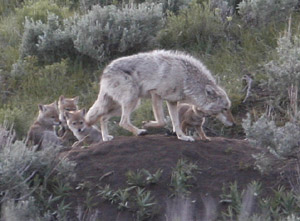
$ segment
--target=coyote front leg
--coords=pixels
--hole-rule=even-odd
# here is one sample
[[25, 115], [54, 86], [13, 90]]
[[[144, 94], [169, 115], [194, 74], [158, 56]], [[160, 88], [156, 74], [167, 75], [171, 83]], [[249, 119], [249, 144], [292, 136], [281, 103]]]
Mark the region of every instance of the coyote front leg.
[[195, 141], [193, 140], [195, 139], [190, 136], [186, 136], [183, 132], [180, 127], [179, 120], [178, 112], [177, 107], [177, 102], [171, 102], [167, 101], [167, 104], [170, 116], [173, 126], [173, 132], [176, 132], [178, 139], [186, 141]]

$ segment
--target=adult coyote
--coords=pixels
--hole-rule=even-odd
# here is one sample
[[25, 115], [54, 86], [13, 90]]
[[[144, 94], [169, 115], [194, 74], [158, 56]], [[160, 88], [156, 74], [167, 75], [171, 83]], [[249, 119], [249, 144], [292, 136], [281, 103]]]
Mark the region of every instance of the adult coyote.
[[97, 99], [86, 115], [86, 122], [91, 125], [95, 123], [97, 119], [100, 119], [103, 142], [114, 138], [108, 134], [107, 122], [110, 117], [121, 113], [120, 126], [130, 131], [136, 135], [141, 135], [146, 133], [146, 129], [140, 129], [132, 125], [129, 117], [138, 104], [140, 98], [152, 97], [152, 103], [155, 120], [146, 124], [145, 127], [159, 127], [165, 124], [162, 105], [162, 100], [166, 100], [173, 127], [173, 131], [176, 132], [178, 139], [189, 141], [195, 141], [192, 137], [185, 135], [181, 129], [179, 123], [177, 107], [178, 101], [195, 105], [201, 111], [208, 114], [217, 114], [222, 111], [230, 108], [231, 103], [225, 91], [217, 85], [215, 80], [209, 71], [200, 61], [189, 55], [179, 52], [160, 50], [156, 50], [151, 52], [141, 53], [134, 55], [120, 58], [113, 61], [105, 68], [100, 83], [100, 91]]

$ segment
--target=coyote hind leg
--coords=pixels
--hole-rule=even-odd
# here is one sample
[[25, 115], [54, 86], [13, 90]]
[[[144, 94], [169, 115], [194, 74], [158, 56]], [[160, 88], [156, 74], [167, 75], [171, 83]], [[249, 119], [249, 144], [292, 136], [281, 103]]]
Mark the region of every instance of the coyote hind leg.
[[151, 93], [152, 102], [152, 106], [155, 119], [155, 121], [150, 121], [145, 123], [144, 126], [145, 128], [152, 127], [163, 127], [166, 125], [164, 117], [163, 106], [163, 102], [162, 98], [158, 95], [154, 93]]
[[130, 99], [132, 100], [128, 102], [124, 102], [121, 106], [122, 108], [122, 112], [121, 119], [119, 125], [125, 129], [129, 131], [138, 136], [139, 135], [144, 135], [148, 132], [144, 129], [140, 129], [132, 125], [130, 118], [132, 112], [135, 108], [136, 107], [139, 100], [138, 98], [136, 99]]

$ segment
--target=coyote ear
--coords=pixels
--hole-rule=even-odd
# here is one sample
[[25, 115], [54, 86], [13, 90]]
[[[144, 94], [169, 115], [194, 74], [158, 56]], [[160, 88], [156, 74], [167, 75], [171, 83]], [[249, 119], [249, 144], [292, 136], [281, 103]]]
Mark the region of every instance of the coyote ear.
[[83, 117], [84, 117], [86, 113], [86, 109], [85, 108], [81, 110], [81, 113]]
[[79, 100], [79, 96], [77, 96], [73, 98], [74, 101], [77, 106]]
[[65, 99], [64, 95], [62, 95], [59, 97], [59, 101], [63, 103], [64, 99]]
[[46, 109], [46, 107], [44, 105], [40, 104], [39, 103], [38, 107], [40, 111], [44, 112]]
[[205, 88], [205, 92], [207, 96], [211, 96], [215, 94], [214, 88], [210, 85], [206, 85]]

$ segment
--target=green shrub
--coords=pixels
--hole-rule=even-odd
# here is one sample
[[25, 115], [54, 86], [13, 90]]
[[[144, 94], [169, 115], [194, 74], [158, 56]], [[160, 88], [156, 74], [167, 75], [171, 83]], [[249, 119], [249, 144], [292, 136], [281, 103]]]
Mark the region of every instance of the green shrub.
[[[299, 150], [300, 127], [298, 124], [289, 122], [284, 125], [280, 127], [276, 125], [274, 121], [269, 120], [265, 115], [259, 118], [256, 122], [252, 123], [251, 119], [249, 114], [248, 118], [244, 120], [242, 125], [245, 131], [247, 139], [249, 140], [251, 144], [262, 149], [261, 153], [254, 155], [258, 169], [263, 172], [272, 168], [270, 167], [279, 161], [286, 160], [296, 155]], [[273, 157], [269, 157], [271, 153]], [[275, 159], [273, 158], [275, 155]]]
[[62, 25], [60, 19], [57, 15], [51, 14], [48, 15], [47, 23], [26, 19], [24, 31], [20, 48], [22, 58], [29, 55], [38, 57], [41, 62], [51, 63], [68, 57], [73, 60], [79, 56], [83, 57], [87, 56], [89, 60], [94, 59], [90, 63], [94, 61], [101, 63], [106, 62], [112, 58], [119, 56], [133, 53], [153, 47], [155, 40], [154, 36], [160, 28], [162, 24], [162, 9], [161, 5], [139, 4], [141, 5], [128, 5], [120, 9], [115, 6], [94, 6], [92, 10], [87, 14], [82, 16], [78, 15], [68, 20], [64, 20]]
[[40, 20], [44, 23], [48, 22], [47, 21], [48, 14], [54, 14], [59, 17], [60, 21], [61, 21], [71, 13], [68, 13], [68, 8], [59, 6], [54, 2], [50, 0], [37, 0], [39, 1], [33, 0], [25, 0], [23, 7], [17, 8], [16, 10], [16, 14], [17, 20], [19, 25], [22, 25], [25, 21], [26, 17], [31, 20], [36, 21]]
[[106, 62], [111, 58], [127, 54], [131, 54], [143, 50], [148, 49], [151, 45], [153, 48], [154, 37], [156, 33], [160, 28], [162, 24], [162, 9], [161, 5], [147, 4], [140, 4], [138, 5], [127, 5], [119, 9], [115, 6], [112, 5], [103, 7], [99, 6], [95, 6], [85, 15], [81, 17], [75, 17], [76, 23], [72, 29], [74, 39], [73, 39], [75, 47], [81, 54], [86, 55], [95, 60], [101, 63]]
[[63, 26], [59, 23], [59, 17], [53, 14], [49, 14], [48, 19], [46, 24], [42, 23], [40, 20], [36, 22], [35, 21], [26, 19], [24, 29], [24, 33], [22, 39], [22, 43], [20, 47], [21, 57], [22, 59], [26, 56], [37, 56], [41, 62], [50, 63], [56, 62], [63, 58], [76, 58], [77, 53], [74, 47], [71, 34], [68, 30], [64, 30]]
[[21, 5], [21, 4], [23, 0], [0, 0], [0, 16], [6, 15], [10, 13], [9, 12], [13, 11], [17, 6]]
[[0, 69], [5, 73], [1, 73], [2, 77], [5, 74], [10, 72], [12, 64], [18, 59], [19, 55], [19, 45], [21, 41], [21, 37], [19, 36], [22, 36], [21, 31], [19, 30], [15, 16], [11, 14], [11, 15], [4, 17], [0, 20]]
[[[26, 147], [24, 141], [15, 141], [13, 144], [14, 136], [11, 129], [10, 132], [6, 132], [1, 125], [0, 136], [0, 198], [1, 202], [10, 204], [10, 208], [14, 207], [20, 210], [23, 210], [23, 214], [27, 214], [39, 212], [39, 214], [46, 214], [50, 212], [49, 215], [54, 216], [54, 211], [59, 212], [55, 214], [62, 215], [63, 213], [62, 208], [67, 209], [67, 205], [64, 205], [63, 200], [69, 189], [68, 185], [68, 181], [74, 177], [73, 171], [75, 164], [63, 158], [59, 158], [60, 148], [55, 148], [49, 147], [42, 151], [35, 152]], [[31, 206], [24, 206], [28, 202]], [[26, 212], [25, 210], [31, 210]]]
[[238, 4], [239, 13], [243, 21], [244, 21], [245, 25], [256, 26], [261, 26], [266, 24], [272, 21], [272, 22], [276, 23], [277, 22], [284, 21], [295, 8], [298, 3], [298, 0], [244, 0]]
[[225, 35], [224, 30], [224, 25], [221, 17], [212, 10], [209, 4], [205, 2], [202, 4], [200, 4], [193, 2], [189, 8], [184, 9], [177, 15], [171, 13], [168, 15], [167, 22], [165, 28], [161, 30], [158, 36], [158, 40], [163, 48], [176, 48], [180, 49], [185, 48], [185, 49], [192, 48], [206, 52], [210, 52], [220, 41], [224, 40]]
[[27, 57], [15, 65], [8, 82], [9, 88], [11, 88], [11, 94], [8, 101], [5, 105], [0, 106], [0, 120], [7, 117], [16, 127], [18, 137], [22, 137], [26, 135], [28, 129], [38, 111], [38, 104], [46, 104], [51, 103], [56, 100], [57, 101], [60, 95], [64, 95], [68, 97], [79, 96], [80, 98], [80, 106], [83, 106], [87, 108], [93, 103], [97, 95], [98, 90], [97, 83], [94, 82], [93, 75], [83, 70], [77, 65], [75, 65], [67, 60], [62, 60], [61, 62], [50, 65], [46, 65], [43, 67], [39, 66], [36, 57]]
[[[271, 91], [276, 94], [275, 99], [273, 103], [275, 107], [283, 108], [288, 114], [291, 120], [295, 120], [298, 116], [298, 96], [299, 92], [298, 90], [300, 79], [300, 40], [299, 35], [291, 36], [291, 31], [287, 31], [283, 36], [278, 39], [278, 45], [276, 49], [276, 54], [274, 59], [266, 64], [265, 68], [268, 78], [268, 85]], [[282, 105], [283, 103], [287, 103], [286, 105]]]

